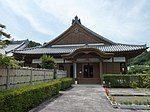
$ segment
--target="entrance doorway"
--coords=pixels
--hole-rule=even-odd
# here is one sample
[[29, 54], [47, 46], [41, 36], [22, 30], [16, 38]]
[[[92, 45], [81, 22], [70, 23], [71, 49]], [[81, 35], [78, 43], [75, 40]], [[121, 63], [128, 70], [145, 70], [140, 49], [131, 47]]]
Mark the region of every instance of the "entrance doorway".
[[90, 65], [89, 62], [86, 66], [85, 64], [83, 68], [84, 70], [84, 74], [83, 72], [84, 78], [93, 78], [93, 65]]

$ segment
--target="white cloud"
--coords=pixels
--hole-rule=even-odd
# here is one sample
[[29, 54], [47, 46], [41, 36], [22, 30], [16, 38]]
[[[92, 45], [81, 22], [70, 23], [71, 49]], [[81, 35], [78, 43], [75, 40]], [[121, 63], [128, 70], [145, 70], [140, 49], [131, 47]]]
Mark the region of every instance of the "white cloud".
[[[4, 3], [7, 5], [11, 8], [13, 13], [15, 13], [27, 19], [28, 21], [35, 30], [41, 33], [48, 34], [59, 35], [58, 32], [58, 28], [54, 26], [55, 24], [52, 24], [48, 22], [49, 18], [49, 16], [53, 16], [54, 18], [53, 19], [59, 20], [64, 26], [68, 27], [71, 23], [71, 18], [72, 20], [75, 15], [78, 15], [81, 20], [81, 23], [96, 32], [108, 38], [117, 42], [124, 42], [128, 43], [129, 41], [133, 42], [150, 43], [150, 38], [149, 40], [150, 32], [150, 20], [149, 22], [150, 16], [150, 12], [145, 6], [150, 2], [147, 0], [132, 0], [134, 1], [128, 0], [93, 0], [95, 1], [87, 0], [63, 0], [59, 1], [53, 0], [36, 0], [32, 1], [28, 0], [4, 0], [8, 3]], [[45, 17], [46, 21], [42, 18], [40, 18], [42, 12], [46, 14]], [[59, 26], [59, 22], [58, 24], [56, 23], [56, 26]], [[35, 10], [35, 7], [33, 6], [37, 6]], [[47, 24], [51, 24], [49, 25], [47, 27]], [[149, 4], [149, 8], [150, 10], [150, 6]], [[62, 27], [61, 25], [60, 28]]]
[[[6, 4], [11, 8], [14, 13], [16, 13], [16, 14], [21, 16], [28, 20], [28, 21], [33, 28], [37, 31], [45, 34], [49, 34], [52, 33], [51, 30], [48, 30], [43, 27], [40, 22], [39, 20], [38, 22], [38, 17], [31, 13], [30, 11], [31, 11], [29, 7], [28, 6], [30, 2], [26, 0], [20, 0], [22, 1], [15, 0], [17, 1], [13, 0], [14, 1], [10, 0], [6, 0]], [[35, 11], [34, 13], [36, 13]]]

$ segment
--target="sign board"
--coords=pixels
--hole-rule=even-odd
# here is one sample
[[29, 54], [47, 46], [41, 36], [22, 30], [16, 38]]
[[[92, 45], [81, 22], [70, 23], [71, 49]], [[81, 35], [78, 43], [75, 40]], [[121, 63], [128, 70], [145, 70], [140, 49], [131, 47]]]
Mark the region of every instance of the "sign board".
[[125, 62], [125, 57], [114, 57], [114, 62]]
[[39, 59], [33, 59], [32, 62], [33, 64], [37, 64], [41, 63], [41, 60]]
[[97, 58], [80, 58], [76, 60], [78, 61], [76, 62], [99, 62], [101, 61]]

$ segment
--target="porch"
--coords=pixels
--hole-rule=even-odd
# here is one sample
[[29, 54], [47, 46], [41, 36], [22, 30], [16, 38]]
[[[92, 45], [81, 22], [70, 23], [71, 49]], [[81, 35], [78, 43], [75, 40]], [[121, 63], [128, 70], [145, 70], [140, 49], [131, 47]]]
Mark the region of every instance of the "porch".
[[106, 53], [101, 51], [94, 48], [81, 48], [79, 49], [78, 49], [72, 53], [68, 55], [69, 54], [61, 56], [66, 60], [71, 62], [73, 63], [69, 65], [65, 68], [70, 68], [68, 77], [71, 77], [75, 79], [75, 82], [76, 80], [78, 84], [101, 84], [103, 79], [102, 80], [103, 68], [103, 64], [102, 64], [104, 59], [109, 59], [114, 55], [111, 53]]

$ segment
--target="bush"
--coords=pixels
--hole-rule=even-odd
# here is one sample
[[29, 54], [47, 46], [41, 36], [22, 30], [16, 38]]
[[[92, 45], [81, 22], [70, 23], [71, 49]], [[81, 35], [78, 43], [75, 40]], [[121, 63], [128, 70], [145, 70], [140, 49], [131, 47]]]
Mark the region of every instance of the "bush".
[[17, 89], [5, 91], [0, 93], [0, 112], [25, 112], [36, 106], [46, 99], [49, 98], [50, 98], [54, 95], [58, 94], [61, 87], [61, 81], [57, 80], [53, 80], [55, 81], [50, 81], [46, 83], [36, 84], [38, 85], [27, 86]]
[[0, 67], [5, 67], [18, 68], [21, 66], [19, 65], [23, 63], [23, 62], [15, 60], [14, 57], [10, 57], [5, 55], [1, 55], [0, 53]]
[[71, 87], [72, 83], [73, 83], [73, 79], [71, 78], [62, 78], [61, 80], [60, 78], [61, 84], [61, 90], [65, 90], [70, 87]]
[[149, 69], [150, 71], [150, 66], [148, 65], [133, 65], [135, 66], [130, 66], [130, 67], [127, 73], [130, 74], [143, 74], [148, 73]]
[[132, 82], [130, 85], [132, 88], [137, 89], [138, 87], [138, 83], [136, 82]]
[[105, 84], [109, 87], [119, 88], [123, 87], [124, 88], [134, 87], [134, 88], [138, 87], [141, 88], [145, 87], [143, 88], [147, 87], [145, 88], [150, 88], [150, 81], [149, 83], [150, 75], [148, 74], [143, 74], [139, 75], [135, 74], [137, 75], [133, 74], [131, 75], [127, 74], [129, 75], [125, 74], [126, 75], [120, 74], [105, 74], [104, 77]]
[[41, 63], [43, 68], [48, 69], [54, 69], [55, 67], [55, 61], [53, 57], [52, 56], [44, 55], [39, 59], [43, 62]]
[[142, 77], [143, 81], [143, 87], [148, 88], [150, 88], [150, 75], [146, 75], [148, 76]]

